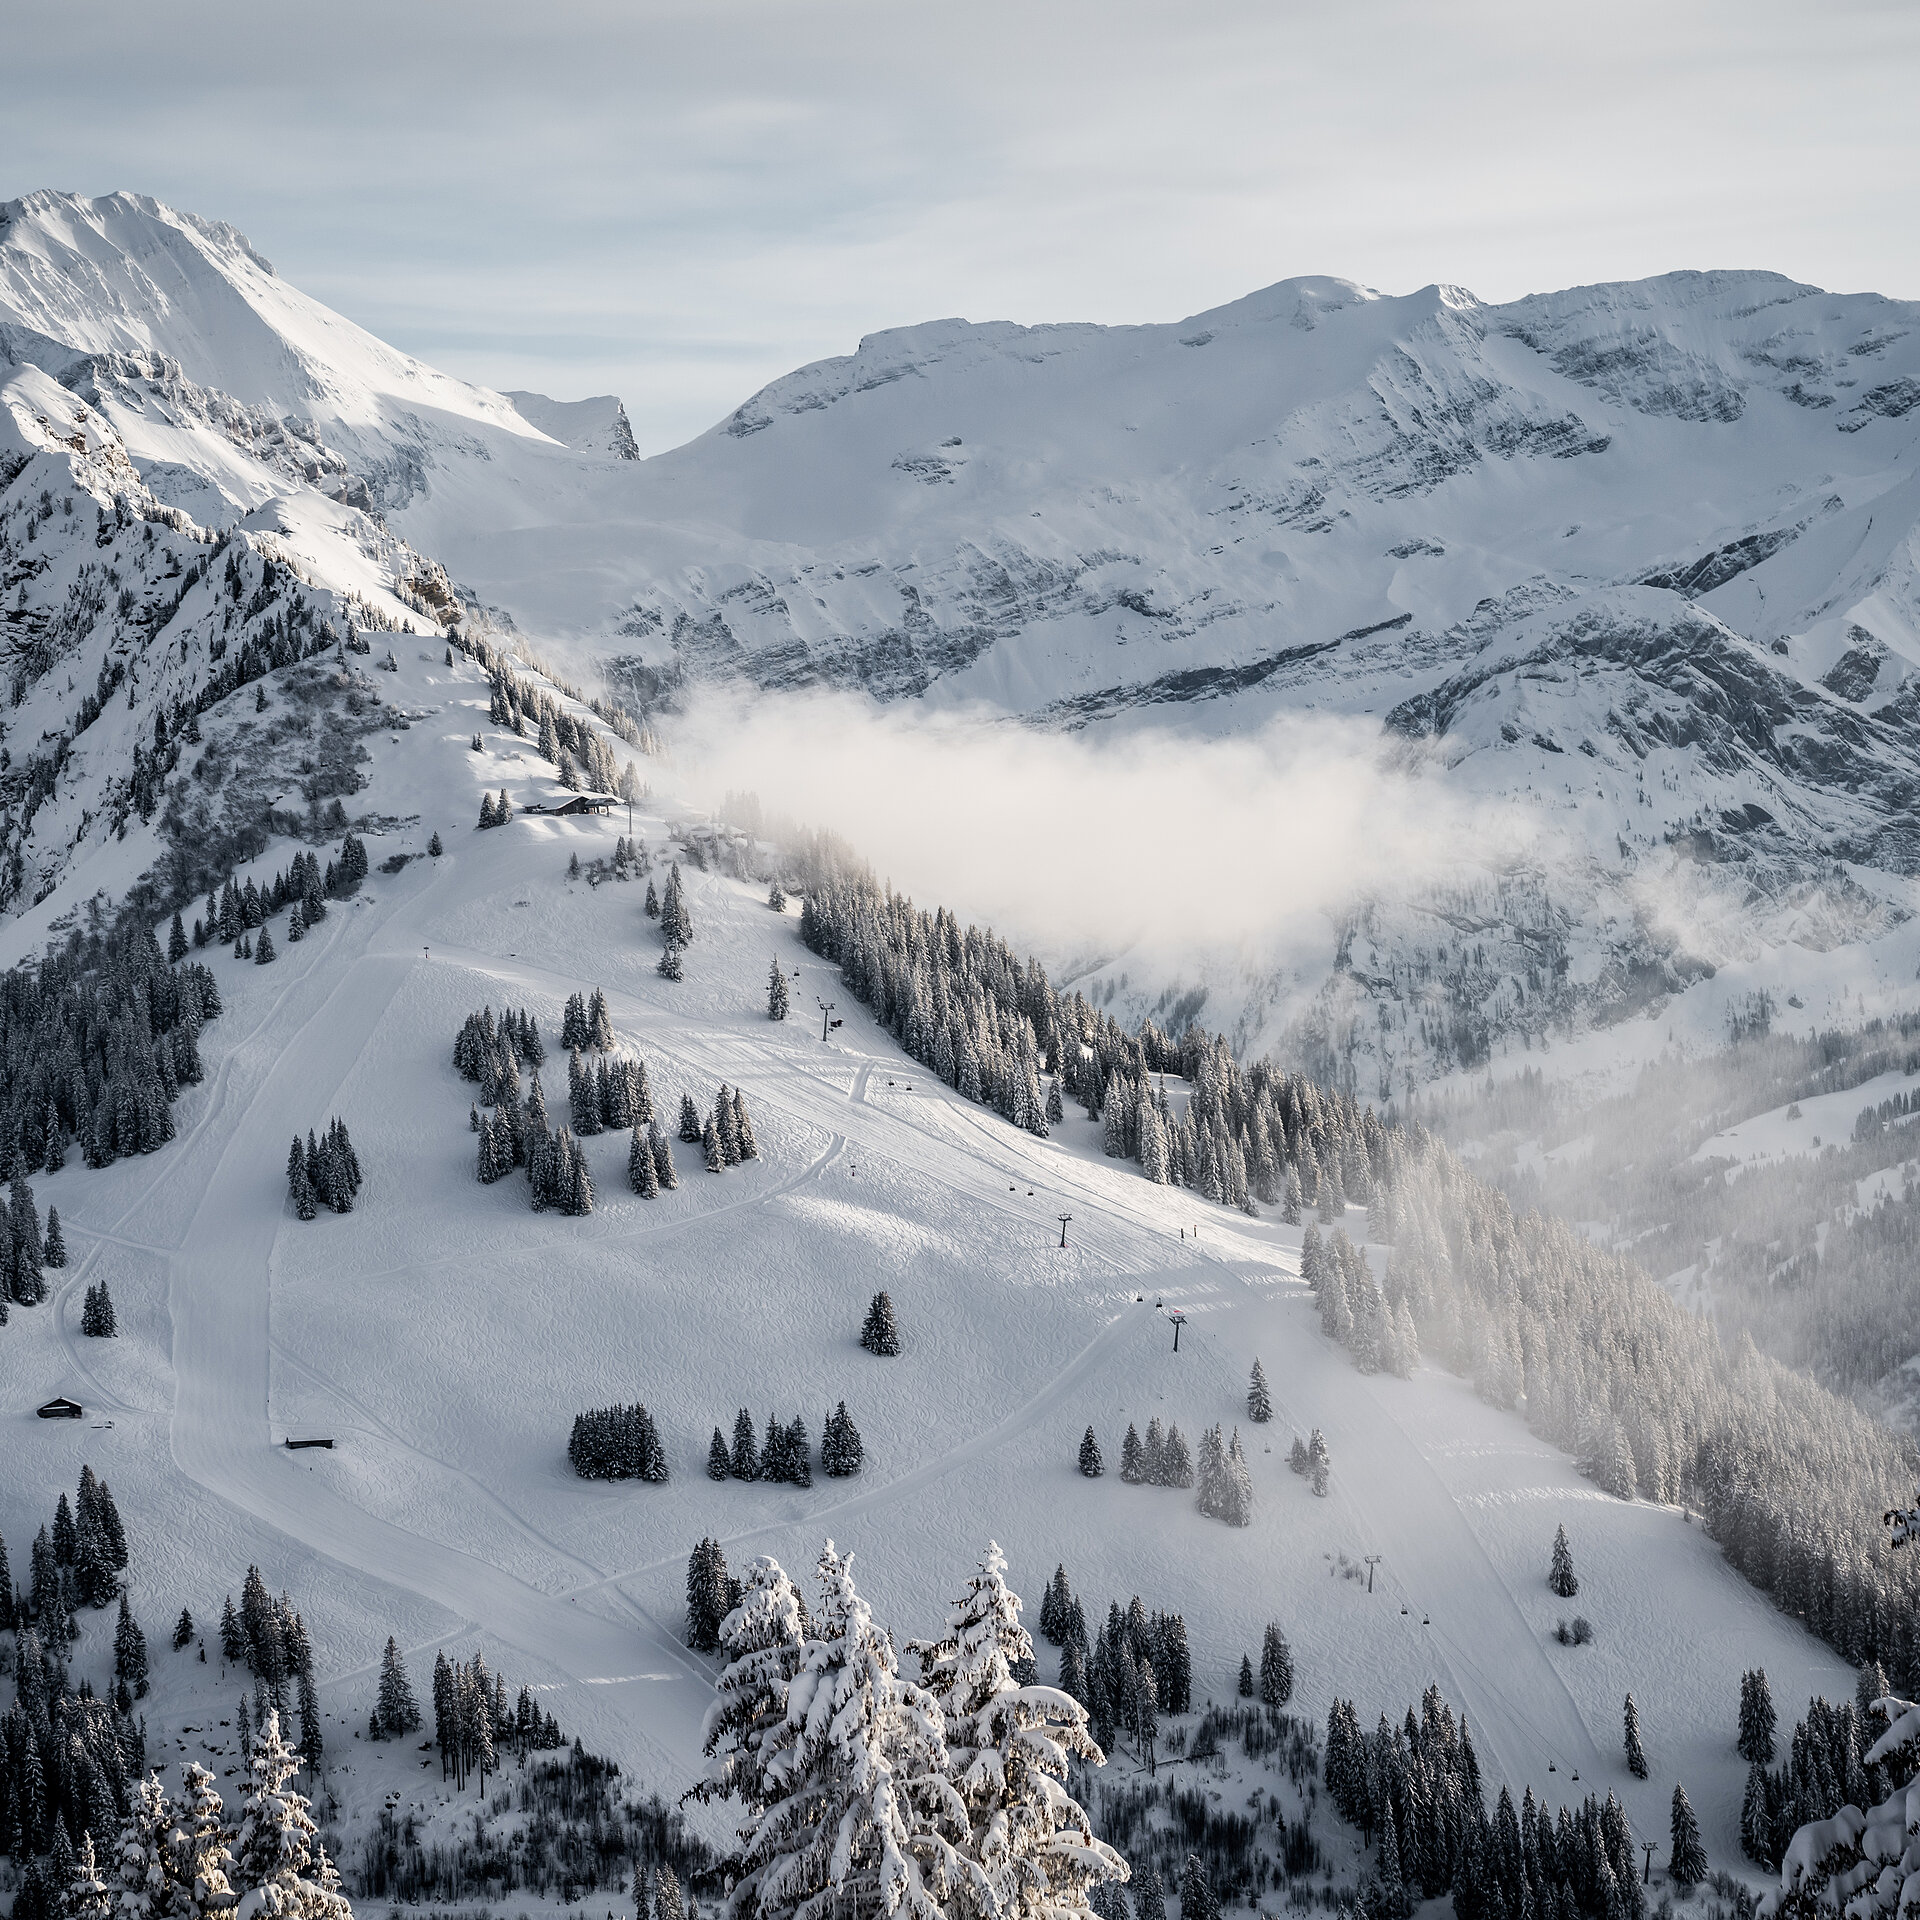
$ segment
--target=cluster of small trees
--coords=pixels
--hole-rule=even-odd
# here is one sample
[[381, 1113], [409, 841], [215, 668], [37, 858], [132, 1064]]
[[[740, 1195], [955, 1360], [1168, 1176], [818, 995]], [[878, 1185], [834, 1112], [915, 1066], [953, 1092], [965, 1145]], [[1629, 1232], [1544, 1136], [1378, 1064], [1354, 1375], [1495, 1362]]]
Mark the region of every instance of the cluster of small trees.
[[1290, 1702], [1295, 1678], [1290, 1646], [1278, 1623], [1269, 1623], [1264, 1630], [1257, 1679], [1251, 1657], [1243, 1655], [1237, 1691], [1242, 1698], [1258, 1697], [1269, 1708], [1283, 1708]]
[[571, 1052], [598, 1051], [604, 1053], [611, 1052], [616, 1044], [611, 1022], [609, 1007], [603, 989], [595, 987], [590, 1000], [578, 990], [570, 995], [564, 1008], [560, 1042], [562, 1049]]
[[[1335, 1227], [1329, 1242], [1323, 1243], [1316, 1225], [1309, 1224], [1302, 1239], [1301, 1275], [1318, 1297], [1322, 1332], [1348, 1349], [1357, 1372], [1368, 1373], [1387, 1372], [1402, 1378], [1410, 1378], [1419, 1358], [1419, 1341], [1403, 1287], [1385, 1291], [1376, 1283], [1364, 1249], [1356, 1248], [1342, 1228]], [[1389, 1268], [1390, 1283], [1396, 1278], [1395, 1269]]]
[[1197, 1474], [1199, 1512], [1233, 1526], [1244, 1527], [1252, 1523], [1254, 1496], [1250, 1470], [1245, 1458], [1236, 1426], [1230, 1438], [1223, 1441], [1221, 1425], [1215, 1424], [1202, 1434]]
[[470, 1661], [449, 1661], [443, 1651], [436, 1655], [432, 1684], [435, 1738], [442, 1759], [443, 1777], [460, 1790], [476, 1775], [483, 1795], [488, 1774], [498, 1771], [506, 1754], [523, 1760], [532, 1751], [552, 1749], [562, 1743], [558, 1724], [538, 1707], [529, 1688], [521, 1688], [516, 1706], [509, 1708], [503, 1677], [488, 1671], [478, 1650]]
[[[1773, 1709], [1764, 1674], [1743, 1676], [1738, 1751], [1749, 1763], [1741, 1816], [1742, 1848], [1749, 1858], [1768, 1868], [1780, 1867], [1796, 1831], [1833, 1818], [1845, 1807], [1874, 1808], [1903, 1781], [1901, 1756], [1870, 1757], [1890, 1726], [1883, 1675], [1869, 1667], [1860, 1674], [1856, 1699], [1840, 1703], [1810, 1699], [1805, 1717], [1796, 1727], [1777, 1768], [1770, 1765], [1776, 1755]], [[1905, 1756], [1906, 1779], [1911, 1777], [1915, 1757]]]
[[[713, 1429], [707, 1468], [708, 1478], [786, 1483], [804, 1487], [811, 1485], [811, 1457], [805, 1423], [797, 1414], [791, 1422], [783, 1424], [768, 1414], [764, 1442], [757, 1445], [752, 1414], [743, 1406], [736, 1415], [731, 1446], [719, 1426]], [[844, 1402], [839, 1410], [844, 1417]]]
[[739, 1605], [742, 1594], [741, 1584], [730, 1576], [722, 1549], [710, 1535], [699, 1542], [690, 1554], [687, 1577], [687, 1644], [696, 1651], [709, 1652], [719, 1649], [721, 1629], [730, 1614]]
[[1321, 1430], [1315, 1427], [1304, 1441], [1297, 1433], [1292, 1440], [1287, 1463], [1292, 1471], [1307, 1478], [1315, 1495], [1324, 1498], [1329, 1491], [1330, 1471], [1330, 1452]]
[[[195, 919], [190, 946], [198, 948], [214, 942], [231, 947], [237, 957], [271, 960], [272, 948], [267, 922], [284, 907], [290, 909], [286, 937], [295, 944], [326, 916], [328, 898], [343, 898], [353, 893], [370, 869], [364, 842], [350, 831], [343, 838], [340, 855], [322, 869], [318, 854], [310, 850], [296, 853], [288, 869], [279, 872], [263, 890], [250, 878], [240, 887], [229, 874], [224, 886], [209, 893], [204, 917]], [[190, 943], [179, 912], [175, 912], [169, 933], [168, 958], [175, 962], [185, 957]], [[265, 954], [254, 951], [248, 936], [258, 929]]]
[[483, 830], [503, 826], [509, 823], [513, 817], [513, 810], [507, 789], [503, 786], [497, 796], [490, 791], [484, 791], [477, 827]]
[[555, 766], [560, 783], [572, 791], [592, 791], [626, 798], [638, 796], [637, 777], [630, 780], [631, 762], [624, 768], [617, 764], [610, 742], [584, 719], [571, 715], [560, 701], [533, 683], [497, 665], [492, 674], [490, 715], [493, 725], [509, 728], [516, 736], [533, 738], [541, 755]]
[[1122, 1441], [1120, 1477], [1128, 1483], [1188, 1489], [1195, 1483], [1190, 1445], [1176, 1424], [1171, 1424], [1163, 1431], [1158, 1416], [1150, 1419], [1144, 1443], [1131, 1422]]
[[[568, 1049], [570, 1125], [551, 1131], [538, 1067], [545, 1054], [536, 1021], [528, 1012], [508, 1010], [496, 1024], [491, 1007], [468, 1017], [454, 1043], [454, 1066], [479, 1085], [479, 1098], [470, 1110], [470, 1125], [476, 1134], [476, 1173], [482, 1184], [491, 1184], [523, 1166], [528, 1170], [531, 1203], [536, 1211], [551, 1208], [573, 1216], [591, 1214], [595, 1198], [593, 1178], [579, 1138], [624, 1125], [631, 1128], [628, 1174], [633, 1190], [647, 1198], [678, 1185], [669, 1147], [654, 1118], [653, 1096], [643, 1060], [605, 1055], [615, 1042], [604, 992], [596, 989], [590, 1001], [578, 991], [567, 1000], [561, 1042]], [[523, 1108], [520, 1091], [521, 1064], [531, 1068], [531, 1084]], [[599, 1051], [603, 1057], [589, 1065], [586, 1052]]]
[[6, 1323], [8, 1302], [28, 1306], [40, 1304], [47, 1295], [43, 1269], [64, 1267], [66, 1253], [56, 1210], [49, 1209], [46, 1235], [42, 1237], [35, 1200], [23, 1168], [16, 1162], [7, 1202], [0, 1210], [0, 1312], [0, 1326]]
[[60, 1493], [51, 1524], [41, 1526], [31, 1547], [29, 1585], [23, 1592], [14, 1588], [4, 1540], [0, 1538], [0, 1629], [38, 1627], [42, 1644], [55, 1658], [62, 1656], [79, 1630], [73, 1618], [79, 1607], [105, 1608], [116, 1597], [119, 1575], [128, 1565], [128, 1543], [110, 1488], [83, 1464], [75, 1503]]
[[[1236, 1428], [1230, 1441], [1224, 1440], [1218, 1424], [1203, 1433], [1198, 1470], [1198, 1504], [1201, 1512], [1240, 1527], [1251, 1523], [1253, 1504], [1252, 1481]], [[1196, 1473], [1186, 1440], [1175, 1424], [1162, 1433], [1157, 1417], [1151, 1421], [1144, 1442], [1131, 1424], [1123, 1441], [1121, 1475], [1130, 1483], [1188, 1488], [1195, 1485]], [[1077, 1470], [1087, 1478], [1100, 1477], [1105, 1471], [1104, 1457], [1093, 1428], [1087, 1427], [1077, 1455]]]
[[1132, 1737], [1142, 1765], [1154, 1765], [1159, 1715], [1185, 1713], [1191, 1709], [1191, 1656], [1183, 1617], [1178, 1613], [1147, 1612], [1137, 1595], [1124, 1610], [1114, 1601], [1091, 1646], [1083, 1607], [1071, 1590], [1064, 1568], [1059, 1566], [1043, 1600], [1040, 1615], [1041, 1633], [1062, 1647], [1059, 1688], [1087, 1709], [1096, 1742], [1106, 1748], [1121, 1731]]
[[690, 1092], [682, 1095], [678, 1128], [683, 1141], [703, 1146], [707, 1170], [717, 1173], [759, 1155], [743, 1091], [721, 1084], [712, 1111], [703, 1118]]
[[290, 1148], [287, 1165], [289, 1198], [299, 1219], [314, 1220], [321, 1202], [340, 1214], [350, 1212], [364, 1177], [344, 1121], [331, 1118], [324, 1136], [317, 1139], [311, 1129], [304, 1147], [296, 1136]]
[[1420, 1901], [1450, 1892], [1467, 1920], [1494, 1920], [1494, 1916], [1545, 1897], [1555, 1911], [1589, 1920], [1640, 1920], [1645, 1911], [1632, 1835], [1619, 1804], [1610, 1794], [1604, 1806], [1590, 1797], [1579, 1811], [1562, 1810], [1557, 1822], [1528, 1789], [1519, 1810], [1503, 1787], [1496, 1816], [1487, 1815], [1480, 1765], [1466, 1724], [1430, 1685], [1417, 1716], [1411, 1709], [1398, 1727], [1383, 1717], [1376, 1732], [1363, 1734], [1352, 1701], [1336, 1699], [1329, 1712], [1322, 1768], [1326, 1791], [1335, 1808], [1376, 1843], [1375, 1874], [1384, 1912], [1403, 1917]]
[[[179, 1089], [203, 1078], [197, 1042], [204, 1023], [219, 1016], [222, 1002], [211, 971], [198, 962], [169, 966], [144, 915], [128, 914], [112, 932], [71, 936], [64, 945], [0, 975], [0, 1180], [14, 1182], [37, 1171], [58, 1172], [77, 1143], [89, 1167], [102, 1168], [124, 1154], [152, 1152], [175, 1136], [171, 1107]], [[16, 1185], [0, 1235], [0, 1325], [8, 1302], [31, 1305], [43, 1297], [38, 1278], [41, 1244], [37, 1229], [29, 1236], [23, 1186]]]
[[111, 1338], [117, 1336], [117, 1321], [107, 1284], [104, 1279], [88, 1286], [83, 1297], [81, 1332], [86, 1337]]
[[909, 1643], [920, 1667], [920, 1685], [902, 1678], [892, 1641], [855, 1587], [848, 1564], [829, 1542], [819, 1561], [819, 1604], [810, 1616], [790, 1580], [771, 1558], [751, 1561], [718, 1636], [728, 1659], [704, 1735], [711, 1766], [695, 1797], [732, 1799], [738, 1810], [738, 1844], [729, 1863], [735, 1903], [765, 1920], [795, 1920], [830, 1911], [894, 1913], [901, 1920], [942, 1920], [964, 1903], [968, 1911], [1085, 1914], [1092, 1888], [1127, 1875], [1121, 1859], [1099, 1840], [1065, 1784], [1070, 1762], [1102, 1763], [1081, 1706], [1057, 1691], [1020, 1685], [1033, 1656], [997, 1547], [990, 1546], [938, 1638]]
[[668, 1463], [652, 1417], [644, 1405], [636, 1404], [585, 1411], [575, 1417], [567, 1455], [577, 1476], [593, 1479], [641, 1478], [653, 1484], [664, 1484], [668, 1478]]
[[633, 1126], [630, 1140], [628, 1172], [630, 1186], [635, 1193], [647, 1198], [655, 1197], [662, 1190], [672, 1191], [678, 1186], [668, 1138], [656, 1120], [644, 1132], [638, 1123]]
[[315, 1685], [313, 1650], [303, 1619], [284, 1592], [276, 1599], [270, 1594], [257, 1566], [249, 1566], [243, 1582], [241, 1604], [236, 1612], [230, 1593], [224, 1601], [219, 1633], [222, 1656], [229, 1664], [247, 1668], [259, 1682], [261, 1709], [255, 1720], [263, 1726], [267, 1711], [286, 1714], [288, 1686], [296, 1687], [301, 1719], [299, 1751], [317, 1769], [322, 1757], [322, 1732]]
[[[751, 1412], [742, 1407], [736, 1415], [731, 1443], [718, 1425], [712, 1431], [707, 1467], [709, 1479], [777, 1482], [805, 1487], [811, 1485], [811, 1462], [806, 1426], [798, 1415], [784, 1425], [768, 1415], [764, 1441], [757, 1445]], [[821, 1454], [821, 1469], [830, 1477], [849, 1477], [859, 1472], [865, 1456], [861, 1437], [842, 1400], [824, 1421]]]

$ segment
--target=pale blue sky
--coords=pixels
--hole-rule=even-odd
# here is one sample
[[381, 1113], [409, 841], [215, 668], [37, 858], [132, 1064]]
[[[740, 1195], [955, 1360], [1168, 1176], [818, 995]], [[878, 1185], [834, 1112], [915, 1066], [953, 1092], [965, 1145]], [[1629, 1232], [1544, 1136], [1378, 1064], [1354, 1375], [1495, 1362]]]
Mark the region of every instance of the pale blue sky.
[[1395, 291], [1451, 280], [1487, 298], [1682, 267], [1765, 266], [1830, 286], [1919, 296], [1920, 8], [1905, 4], [1610, 0], [1609, 5], [1201, 0], [1181, 4], [742, 0], [498, 6], [482, 0], [109, 4], [13, 11], [0, 133], [0, 198], [39, 187], [139, 190], [240, 226], [289, 278], [393, 342], [466, 377], [568, 397], [618, 390], [650, 451], [701, 431], [767, 379], [882, 327], [939, 317], [1125, 321], [1175, 319], [1295, 273], [1336, 273]]

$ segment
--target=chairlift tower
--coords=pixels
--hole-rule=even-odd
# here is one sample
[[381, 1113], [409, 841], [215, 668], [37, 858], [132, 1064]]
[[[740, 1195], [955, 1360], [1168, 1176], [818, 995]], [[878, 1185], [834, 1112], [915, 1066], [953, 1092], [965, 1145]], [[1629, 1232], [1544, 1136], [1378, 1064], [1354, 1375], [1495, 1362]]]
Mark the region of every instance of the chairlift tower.
[[827, 1039], [831, 1014], [835, 1011], [837, 1003], [823, 1002], [816, 995], [816, 1004], [822, 1012], [823, 1021], [821, 1038], [823, 1043]]
[[1186, 1321], [1186, 1316], [1183, 1311], [1177, 1309], [1168, 1314], [1174, 1328], [1174, 1344], [1173, 1351], [1177, 1354], [1179, 1350], [1180, 1332]]
[[1062, 1250], [1068, 1247], [1066, 1229], [1073, 1217], [1069, 1214], [1063, 1213], [1058, 1217], [1061, 1229], [1059, 1246]]
[[1374, 1590], [1374, 1570], [1383, 1556], [1377, 1553], [1363, 1555], [1368, 1568], [1368, 1586], [1367, 1590], [1370, 1596]]

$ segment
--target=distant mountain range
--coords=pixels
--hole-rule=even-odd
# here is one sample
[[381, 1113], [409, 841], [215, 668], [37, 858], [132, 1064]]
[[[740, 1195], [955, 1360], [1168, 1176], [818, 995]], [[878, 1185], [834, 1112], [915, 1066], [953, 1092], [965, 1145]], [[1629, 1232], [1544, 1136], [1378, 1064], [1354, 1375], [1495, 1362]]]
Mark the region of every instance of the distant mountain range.
[[[1684, 273], [1488, 305], [1451, 286], [1391, 298], [1334, 278], [1293, 279], [1173, 326], [1023, 326], [947, 320], [881, 334], [773, 383], [686, 447], [640, 461], [620, 402], [495, 394], [435, 372], [297, 293], [236, 231], [127, 194], [93, 201], [44, 192], [0, 206], [0, 462], [13, 508], [64, 461], [92, 496], [274, 544], [329, 590], [399, 590], [423, 619], [461, 607], [601, 668], [609, 684], [666, 717], [690, 682], [730, 678], [773, 693], [825, 685], [945, 707], [976, 703], [1035, 725], [1198, 742], [1306, 709], [1377, 721], [1384, 754], [1432, 754], [1465, 795], [1528, 805], [1555, 826], [1553, 857], [1452, 881], [1351, 904], [1317, 965], [1282, 980], [1245, 958], [1127, 984], [1136, 1012], [1179, 1005], [1378, 1095], [1412, 1077], [1616, 1022], [1698, 983], [1839, 994], [1871, 974], [1909, 979], [1920, 772], [1920, 306], [1871, 295], [1835, 295], [1764, 272]], [[114, 656], [136, 662], [134, 706], [193, 667], [166, 629], [91, 600], [77, 567], [33, 571], [14, 538], [0, 618], [17, 699], [8, 721], [13, 906], [62, 885], [106, 832], [127, 740], [67, 763], [69, 798], [28, 818], [23, 770]], [[1124, 954], [1086, 972], [1090, 990], [1116, 992]]]

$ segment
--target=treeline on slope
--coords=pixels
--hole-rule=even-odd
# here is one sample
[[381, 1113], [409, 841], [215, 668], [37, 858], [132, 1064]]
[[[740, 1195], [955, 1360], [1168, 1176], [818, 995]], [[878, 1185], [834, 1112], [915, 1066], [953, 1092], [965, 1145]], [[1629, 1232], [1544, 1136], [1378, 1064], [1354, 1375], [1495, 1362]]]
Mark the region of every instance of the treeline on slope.
[[[1908, 1131], [1915, 1090], [1875, 1103], [1824, 1135], [1816, 1152], [1745, 1165], [1692, 1156], [1714, 1135], [1766, 1111], [1858, 1087], [1886, 1073], [1920, 1074], [1920, 1011], [1800, 1038], [1772, 1032], [1765, 1016], [1749, 1020], [1726, 1050], [1704, 1058], [1665, 1058], [1648, 1064], [1626, 1092], [1586, 1105], [1533, 1069], [1451, 1102], [1424, 1101], [1418, 1112], [1451, 1140], [1482, 1147], [1474, 1165], [1523, 1207], [1538, 1206], [1567, 1218], [1600, 1221], [1654, 1274], [1693, 1269], [1728, 1340], [1747, 1332], [1761, 1350], [1842, 1392], [1862, 1393], [1889, 1379], [1920, 1346], [1920, 1298], [1906, 1281], [1920, 1245], [1920, 1197], [1904, 1179], [1863, 1210], [1858, 1184], [1920, 1155], [1920, 1136]], [[1517, 1159], [1515, 1135], [1576, 1150], [1551, 1159]]]
[[123, 922], [107, 934], [74, 934], [35, 964], [17, 966], [0, 975], [0, 1178], [11, 1179], [15, 1171], [57, 1171], [76, 1144], [90, 1166], [103, 1167], [125, 1154], [150, 1152], [174, 1136], [170, 1107], [180, 1087], [201, 1080], [198, 1037], [205, 1022], [218, 1016], [223, 1005], [212, 974], [199, 962], [170, 967], [149, 924]]
[[1384, 1920], [1406, 1920], [1419, 1902], [1450, 1893], [1457, 1920], [1508, 1920], [1528, 1913], [1550, 1920], [1644, 1920], [1646, 1905], [1635, 1838], [1616, 1795], [1588, 1796], [1578, 1808], [1549, 1811], [1527, 1786], [1518, 1809], [1505, 1785], [1492, 1815], [1487, 1812], [1481, 1772], [1466, 1724], [1430, 1685], [1417, 1717], [1411, 1707], [1398, 1727], [1382, 1716], [1374, 1733], [1362, 1733], [1352, 1702], [1336, 1699], [1329, 1713], [1323, 1770], [1327, 1795], [1339, 1812], [1377, 1845], [1371, 1884], [1362, 1894], [1363, 1910]]
[[[1264, 1061], [1244, 1070], [1224, 1040], [1191, 1027], [1177, 1043], [1149, 1020], [1131, 1035], [1077, 992], [1061, 996], [1036, 958], [1023, 963], [992, 931], [960, 924], [945, 908], [928, 913], [879, 883], [828, 836], [818, 834], [798, 849], [806, 892], [801, 937], [814, 952], [838, 963], [844, 984], [893, 1032], [905, 1050], [965, 1097], [992, 1106], [1012, 1123], [1044, 1137], [1050, 1124], [1040, 1076], [1055, 1076], [1103, 1128], [1108, 1155], [1137, 1160], [1148, 1179], [1191, 1188], [1210, 1200], [1250, 1210], [1256, 1200], [1298, 1217], [1302, 1206], [1316, 1207], [1331, 1221], [1347, 1203], [1367, 1204], [1377, 1181], [1391, 1178], [1395, 1138], [1370, 1109]], [[1178, 1117], [1153, 1077], [1173, 1072], [1191, 1083], [1191, 1099]]]
[[1225, 1204], [1285, 1206], [1289, 1173], [1299, 1176], [1302, 1199], [1336, 1216], [1347, 1202], [1371, 1206], [1369, 1238], [1393, 1247], [1381, 1285], [1380, 1319], [1363, 1299], [1355, 1320], [1386, 1326], [1405, 1305], [1421, 1354], [1471, 1379], [1491, 1403], [1524, 1408], [1527, 1422], [1620, 1496], [1688, 1501], [1731, 1562], [1854, 1664], [1878, 1658], [1898, 1686], [1920, 1692], [1920, 1566], [1896, 1560], [1880, 1535], [1877, 1516], [1911, 1491], [1920, 1455], [1824, 1387], [1762, 1357], [1750, 1339], [1726, 1347], [1711, 1327], [1684, 1311], [1633, 1260], [1596, 1248], [1557, 1218], [1520, 1210], [1418, 1124], [1385, 1124], [1372, 1111], [1264, 1062], [1244, 1069], [1223, 1040], [1191, 1030], [1176, 1044], [1151, 1024], [1128, 1036], [1080, 995], [1061, 996], [1035, 960], [1022, 965], [999, 938], [944, 911], [923, 913], [819, 835], [793, 850], [805, 875], [804, 935], [910, 1052], [969, 1095], [975, 1086], [1009, 1119], [1039, 1131], [1039, 1071], [1058, 1068], [1093, 1112], [1126, 1109], [1109, 1137], [1139, 1157], [1149, 1177], [1177, 1178], [1187, 1144], [1162, 1169], [1150, 1143], [1151, 1075], [1176, 1070], [1192, 1083], [1190, 1107], [1173, 1131], [1189, 1144], [1203, 1191]]

